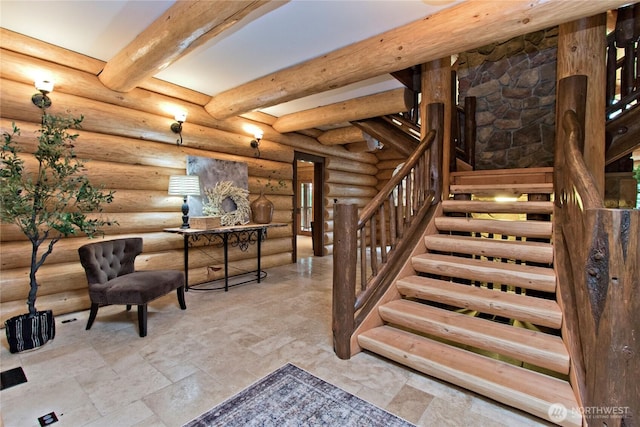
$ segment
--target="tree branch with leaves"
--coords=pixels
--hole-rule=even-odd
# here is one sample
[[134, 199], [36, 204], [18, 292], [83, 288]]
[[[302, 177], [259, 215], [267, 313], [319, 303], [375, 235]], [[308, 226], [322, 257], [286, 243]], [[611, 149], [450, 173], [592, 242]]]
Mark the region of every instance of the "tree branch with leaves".
[[[0, 155], [0, 218], [2, 222], [15, 224], [31, 243], [30, 288], [27, 304], [30, 315], [36, 315], [35, 303], [38, 287], [36, 276], [38, 270], [44, 263], [53, 250], [54, 246], [61, 238], [84, 233], [89, 237], [102, 233], [102, 227], [113, 223], [98, 217], [88, 217], [89, 213], [102, 213], [102, 205], [113, 201], [113, 191], [105, 192], [91, 184], [87, 176], [83, 174], [83, 163], [74, 155], [73, 148], [78, 135], [70, 133], [68, 129], [80, 129], [83, 118], [64, 117], [46, 114], [42, 116], [41, 128], [37, 132], [38, 143], [34, 156], [37, 162], [37, 171], [27, 171], [24, 159], [20, 155], [15, 137], [20, 135], [20, 131], [13, 122], [11, 133], [4, 131], [2, 149]], [[41, 245], [48, 240], [46, 247], [40, 253]]]

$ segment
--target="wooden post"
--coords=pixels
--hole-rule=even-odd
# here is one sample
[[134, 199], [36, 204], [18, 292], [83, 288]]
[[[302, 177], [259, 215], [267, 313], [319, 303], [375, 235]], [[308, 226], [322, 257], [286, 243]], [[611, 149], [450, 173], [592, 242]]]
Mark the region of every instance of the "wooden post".
[[[423, 64], [422, 77], [421, 123], [428, 123], [427, 118], [427, 110], [426, 106], [433, 103], [442, 103], [444, 108], [444, 118], [442, 132], [442, 136], [443, 146], [440, 152], [442, 157], [440, 161], [441, 165], [448, 165], [442, 168], [442, 180], [441, 195], [436, 195], [436, 200], [449, 199], [449, 168], [451, 145], [451, 106], [452, 102], [451, 95], [451, 57], [446, 57]], [[422, 131], [421, 138], [423, 138], [429, 130], [427, 126], [422, 126]]]
[[605, 182], [604, 178], [605, 140], [606, 76], [606, 13], [559, 25], [557, 64], [557, 77], [558, 81], [565, 77], [578, 74], [587, 76], [589, 84], [587, 91], [586, 118], [584, 157], [588, 169], [593, 176], [600, 195], [604, 195]]
[[436, 139], [431, 146], [429, 159], [430, 159], [429, 169], [430, 185], [434, 192], [434, 199], [432, 204], [438, 203], [441, 199], [443, 191], [443, 165], [449, 165], [443, 159], [444, 148], [443, 143], [444, 132], [447, 128], [444, 124], [445, 109], [443, 103], [433, 103], [428, 105], [428, 124], [429, 130], [433, 129], [437, 129]]
[[350, 347], [350, 339], [355, 327], [354, 312], [356, 287], [357, 249], [357, 231], [358, 219], [357, 206], [352, 204], [334, 204], [334, 243], [333, 258], [334, 262], [333, 277], [333, 290], [332, 323], [334, 350], [337, 356], [342, 359], [349, 359], [351, 354]]
[[590, 303], [581, 309], [588, 313], [588, 327], [580, 329], [584, 335], [586, 353], [585, 357], [587, 393], [586, 407], [607, 409], [615, 408], [618, 412], [605, 420], [608, 427], [636, 426], [640, 411], [638, 376], [640, 368], [640, 345], [637, 338], [638, 325], [640, 325], [640, 301], [637, 297], [640, 286], [638, 279], [640, 272], [640, 211], [628, 209], [599, 209], [588, 212], [595, 225], [588, 250], [586, 273], [587, 287], [584, 291]]

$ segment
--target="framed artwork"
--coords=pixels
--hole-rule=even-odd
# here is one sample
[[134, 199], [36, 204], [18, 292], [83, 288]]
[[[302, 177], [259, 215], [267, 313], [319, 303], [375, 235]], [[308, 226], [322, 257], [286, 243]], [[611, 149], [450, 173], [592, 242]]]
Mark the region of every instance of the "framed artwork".
[[[203, 216], [203, 204], [207, 202], [204, 194], [204, 190], [213, 188], [218, 182], [225, 181], [230, 181], [237, 187], [248, 190], [248, 167], [246, 163], [195, 156], [187, 156], [187, 175], [199, 175], [202, 194], [200, 197], [194, 196], [189, 198], [190, 216]], [[228, 197], [223, 203], [224, 210], [230, 212], [236, 209], [235, 203]]]

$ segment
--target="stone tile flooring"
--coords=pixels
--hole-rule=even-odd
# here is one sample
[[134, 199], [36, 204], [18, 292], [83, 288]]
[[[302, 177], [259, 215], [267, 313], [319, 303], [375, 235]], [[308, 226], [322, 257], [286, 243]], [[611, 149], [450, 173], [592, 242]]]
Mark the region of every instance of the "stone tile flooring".
[[537, 419], [456, 387], [422, 375], [367, 353], [361, 353], [347, 361], [336, 358], [332, 348], [331, 319], [332, 257], [301, 258], [297, 263], [270, 269], [262, 282], [233, 287], [229, 291], [187, 292], [187, 311], [180, 311], [174, 293], [156, 301], [149, 306], [148, 337], [138, 337], [136, 309], [126, 312], [122, 306], [102, 307], [91, 330], [85, 332], [88, 311], [56, 316], [57, 335], [54, 340], [38, 350], [16, 355], [9, 354], [4, 332], [0, 348], [1, 371], [22, 366], [29, 382], [0, 391], [0, 408], [5, 427], [39, 426], [38, 417], [54, 411], [59, 420], [54, 426], [180, 426], [288, 362], [420, 426], [535, 426], [546, 425]]

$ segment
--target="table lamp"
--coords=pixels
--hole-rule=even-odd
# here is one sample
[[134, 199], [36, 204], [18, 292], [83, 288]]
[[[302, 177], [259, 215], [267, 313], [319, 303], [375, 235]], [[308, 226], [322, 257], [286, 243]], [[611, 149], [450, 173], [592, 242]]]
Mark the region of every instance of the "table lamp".
[[198, 196], [201, 194], [199, 176], [195, 175], [173, 175], [175, 176], [170, 176], [168, 192], [169, 195], [177, 195], [183, 197], [182, 214], [182, 218], [183, 222], [181, 226], [182, 229], [190, 228], [189, 223], [189, 206], [187, 202], [187, 196]]

